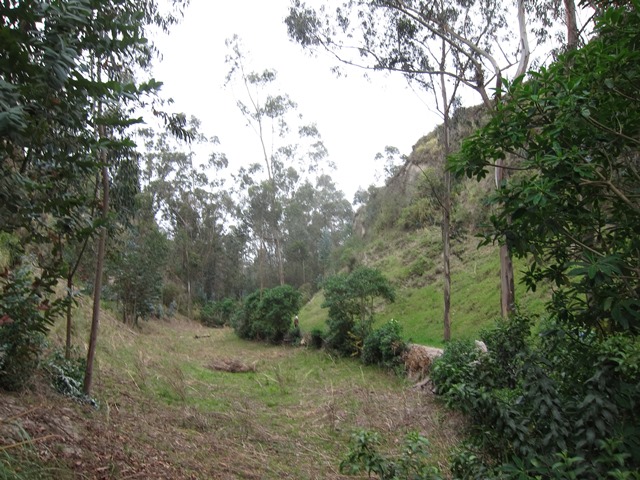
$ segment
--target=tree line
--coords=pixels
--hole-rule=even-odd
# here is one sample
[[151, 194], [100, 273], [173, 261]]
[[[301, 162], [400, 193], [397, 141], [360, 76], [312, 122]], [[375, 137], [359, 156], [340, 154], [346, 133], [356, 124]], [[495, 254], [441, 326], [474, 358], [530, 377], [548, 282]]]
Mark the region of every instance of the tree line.
[[[3, 41], [0, 80], [0, 131], [2, 154], [0, 178], [0, 245], [2, 274], [0, 280], [0, 381], [5, 388], [18, 389], [27, 381], [43, 349], [45, 333], [55, 320], [66, 314], [67, 330], [66, 357], [72, 354], [73, 306], [80, 292], [93, 293], [93, 309], [84, 391], [91, 392], [93, 358], [98, 338], [101, 300], [114, 301], [124, 323], [135, 324], [141, 318], [162, 317], [178, 311], [193, 317], [209, 302], [237, 301], [253, 291], [287, 283], [312, 295], [332, 266], [332, 253], [349, 235], [352, 207], [331, 178], [332, 168], [316, 125], [300, 122], [295, 101], [277, 91], [276, 73], [268, 69], [258, 73], [249, 69], [238, 38], [230, 39], [227, 83], [244, 85], [237, 106], [255, 129], [260, 147], [256, 161], [236, 172], [228, 172], [228, 159], [219, 149], [217, 138], [203, 134], [198, 120], [170, 110], [171, 103], [161, 95], [161, 83], [150, 76], [150, 69], [158, 53], [150, 37], [150, 31], [167, 31], [180, 20], [189, 0], [164, 4], [156, 1], [116, 0], [105, 2], [81, 0], [43, 2], [10, 0], [1, 4]], [[211, 151], [207, 162], [200, 162], [193, 153], [196, 147]]]

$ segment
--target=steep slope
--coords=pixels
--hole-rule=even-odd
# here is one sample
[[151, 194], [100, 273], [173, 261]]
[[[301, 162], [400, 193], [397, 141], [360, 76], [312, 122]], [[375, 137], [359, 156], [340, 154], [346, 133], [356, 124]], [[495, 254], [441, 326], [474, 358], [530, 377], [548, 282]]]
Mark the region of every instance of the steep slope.
[[[404, 165], [387, 181], [384, 187], [370, 189], [367, 203], [359, 209], [354, 222], [354, 236], [337, 255], [337, 268], [351, 268], [361, 264], [379, 269], [391, 280], [397, 290], [397, 301], [393, 304], [379, 307], [378, 322], [394, 318], [402, 324], [405, 336], [415, 342], [441, 346], [443, 337], [443, 301], [441, 211], [439, 203], [442, 187], [443, 158], [439, 140], [440, 126], [417, 142]], [[500, 269], [497, 246], [478, 247], [479, 241], [477, 237], [492, 212], [483, 202], [494, 188], [493, 179], [479, 181], [458, 178], [453, 185], [452, 244], [452, 338], [477, 338], [478, 332], [500, 316]], [[468, 109], [461, 109], [455, 117], [452, 137], [455, 149], [462, 139], [483, 122], [485, 110], [479, 106]], [[321, 293], [302, 310], [301, 320], [303, 328], [323, 328], [327, 312], [321, 309], [322, 299]], [[532, 295], [519, 283], [516, 287], [517, 302], [529, 311], [541, 313], [549, 290], [542, 288]], [[525, 264], [516, 262], [515, 267], [516, 283]]]

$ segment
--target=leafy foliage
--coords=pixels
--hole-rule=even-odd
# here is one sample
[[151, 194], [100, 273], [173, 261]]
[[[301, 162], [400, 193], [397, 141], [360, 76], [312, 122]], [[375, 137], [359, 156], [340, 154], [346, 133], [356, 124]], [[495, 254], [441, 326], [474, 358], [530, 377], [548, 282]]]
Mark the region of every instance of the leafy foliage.
[[288, 284], [263, 291], [257, 291], [246, 297], [242, 308], [234, 318], [233, 324], [235, 330], [239, 337], [247, 339], [264, 340], [274, 343], [281, 343], [291, 327], [291, 320], [300, 308], [301, 294]]
[[88, 403], [95, 407], [98, 405], [95, 399], [89, 397], [82, 392], [82, 385], [86, 363], [84, 358], [78, 356], [66, 359], [61, 350], [55, 349], [46, 359], [44, 368], [50, 376], [54, 388], [60, 393], [83, 403]]
[[557, 289], [551, 309], [560, 320], [606, 331], [640, 331], [640, 268], [640, 205], [637, 186], [640, 181], [639, 157], [640, 99], [637, 88], [640, 77], [640, 13], [636, 4], [609, 10], [597, 22], [599, 36], [583, 48], [565, 55], [548, 68], [531, 73], [531, 80], [518, 79], [503, 86], [510, 101], [499, 104], [491, 122], [465, 142], [460, 154], [452, 158], [452, 168], [456, 173], [483, 178], [498, 159], [508, 159], [518, 173], [496, 191], [491, 203], [504, 206], [491, 218], [492, 230], [486, 236], [487, 242], [506, 236], [509, 247], [517, 256], [532, 256], [534, 260], [525, 275], [526, 284], [533, 289], [544, 279], [554, 283]]
[[211, 327], [218, 327], [228, 325], [230, 324], [234, 313], [237, 308], [237, 304], [233, 299], [225, 298], [225, 299], [217, 301], [205, 303], [200, 312], [200, 319], [203, 325]]
[[514, 346], [524, 340], [528, 347], [513, 351], [510, 374], [506, 376], [501, 366], [508, 357], [503, 350], [490, 350], [485, 355], [470, 345], [465, 348], [447, 348], [444, 355], [436, 361], [432, 374], [438, 393], [444, 396], [448, 404], [468, 414], [472, 424], [472, 442], [456, 456], [454, 472], [459, 478], [533, 478], [540, 476], [547, 478], [619, 478], [625, 478], [640, 467], [640, 429], [638, 425], [638, 406], [640, 402], [640, 371], [638, 367], [640, 344], [628, 337], [615, 335], [605, 340], [562, 329], [556, 324], [549, 324], [537, 342], [526, 335], [525, 321], [519, 320], [515, 326], [502, 325], [485, 335], [489, 345], [510, 338], [505, 344]]
[[0, 387], [9, 390], [19, 390], [28, 382], [37, 366], [48, 328], [52, 323], [55, 310], [47, 299], [48, 289], [41, 287], [37, 289], [37, 281], [29, 269], [23, 267], [12, 271], [6, 271], [0, 275]]
[[328, 331], [326, 339], [327, 346], [345, 355], [360, 354], [365, 339], [371, 332], [374, 316], [375, 301], [379, 298], [391, 302], [395, 301], [395, 292], [387, 279], [377, 270], [366, 267], [359, 267], [348, 275], [339, 274], [329, 278], [324, 285], [325, 300], [322, 306], [329, 309], [328, 320]]
[[369, 365], [373, 364], [393, 369], [398, 369], [403, 366], [402, 361], [402, 355], [406, 349], [406, 344], [401, 335], [402, 331], [402, 327], [397, 321], [392, 319], [370, 333], [366, 338], [364, 342], [362, 354], [362, 360], [365, 365]]
[[346, 457], [340, 464], [340, 472], [350, 475], [355, 475], [365, 472], [370, 479], [374, 475], [381, 480], [433, 480], [442, 478], [439, 474], [438, 468], [427, 464], [429, 442], [425, 438], [416, 432], [412, 432], [407, 435], [404, 443], [402, 453], [396, 458], [379, 453], [380, 441], [379, 437], [376, 433], [362, 430], [353, 434], [350, 443], [350, 449]]
[[114, 289], [123, 307], [123, 319], [125, 323], [130, 322], [137, 324], [138, 318], [147, 318], [152, 314], [156, 313], [156, 305], [161, 305], [161, 298], [163, 282], [163, 273], [169, 249], [168, 240], [152, 223], [151, 227], [134, 226], [124, 233], [120, 239], [120, 247], [112, 254], [109, 271], [114, 280]]

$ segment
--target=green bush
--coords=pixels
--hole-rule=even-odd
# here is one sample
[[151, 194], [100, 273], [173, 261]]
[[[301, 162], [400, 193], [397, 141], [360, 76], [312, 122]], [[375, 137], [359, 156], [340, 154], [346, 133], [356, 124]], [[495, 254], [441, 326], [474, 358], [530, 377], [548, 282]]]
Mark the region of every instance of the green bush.
[[291, 319], [300, 310], [301, 294], [288, 284], [270, 289], [255, 292], [246, 297], [242, 308], [234, 318], [233, 323], [234, 330], [240, 338], [269, 341], [271, 343], [282, 343], [291, 326]]
[[310, 346], [317, 349], [322, 349], [324, 342], [325, 332], [321, 328], [317, 328], [312, 329], [310, 333]]
[[428, 457], [428, 440], [416, 432], [411, 432], [406, 436], [401, 454], [395, 457], [383, 455], [378, 451], [381, 445], [378, 433], [362, 430], [353, 434], [350, 443], [350, 448], [346, 458], [340, 464], [340, 472], [349, 475], [358, 475], [364, 473], [370, 478], [374, 476], [382, 480], [405, 480], [409, 479], [422, 480], [432, 480], [441, 479], [438, 468], [427, 463]]
[[203, 325], [209, 327], [220, 327], [231, 324], [231, 320], [236, 309], [236, 302], [229, 298], [213, 302], [207, 302], [200, 311], [200, 320]]
[[28, 382], [36, 368], [44, 346], [45, 336], [51, 323], [51, 307], [47, 299], [33, 288], [34, 282], [31, 272], [26, 268], [21, 268], [14, 271], [6, 271], [0, 277], [0, 388], [12, 391], [19, 390]]
[[538, 338], [529, 337], [527, 320], [518, 315], [513, 321], [500, 323], [494, 330], [485, 332], [489, 353], [483, 353], [470, 343], [451, 343], [434, 365], [431, 375], [438, 393], [444, 397], [449, 405], [467, 414], [471, 425], [471, 442], [456, 454], [454, 473], [459, 478], [638, 478], [633, 476], [640, 468], [640, 341], [634, 337], [619, 335], [602, 338], [555, 323], [547, 323]]
[[362, 360], [365, 365], [378, 365], [387, 368], [396, 369], [402, 365], [402, 355], [406, 349], [406, 344], [401, 335], [402, 327], [397, 321], [392, 319], [368, 335], [364, 342], [362, 356]]
[[395, 293], [388, 280], [377, 270], [365, 267], [358, 267], [348, 275], [340, 274], [328, 278], [324, 284], [324, 290], [325, 300], [322, 306], [329, 309], [327, 322], [328, 332], [325, 338], [327, 347], [345, 355], [357, 356], [361, 354], [365, 338], [371, 333], [374, 317], [375, 303], [380, 299], [391, 302], [395, 300]]
[[64, 354], [61, 349], [56, 349], [49, 355], [44, 363], [44, 369], [50, 376], [53, 387], [60, 393], [81, 402], [97, 406], [97, 402], [92, 398], [83, 393], [82, 388], [86, 366], [86, 358], [77, 355], [69, 359], [65, 358]]

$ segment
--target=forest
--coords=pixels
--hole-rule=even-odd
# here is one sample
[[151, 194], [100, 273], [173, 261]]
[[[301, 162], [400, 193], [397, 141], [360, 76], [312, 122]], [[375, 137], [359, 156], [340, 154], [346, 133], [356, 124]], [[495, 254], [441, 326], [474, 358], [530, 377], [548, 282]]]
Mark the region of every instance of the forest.
[[[406, 155], [389, 146], [378, 157], [386, 161], [385, 180], [346, 198], [318, 126], [304, 118], [295, 100], [278, 88], [278, 72], [254, 65], [239, 36], [228, 38], [224, 77], [258, 149], [255, 156], [233, 172], [224, 144], [188, 112], [177, 112], [152, 70], [162, 53], [153, 42], [154, 33], [171, 33], [189, 8], [190, 0], [2, 0], [0, 74], [0, 473], [3, 478], [378, 478], [382, 479], [493, 478], [640, 479], [640, 4], [636, 1], [491, 2], [396, 0], [292, 1], [280, 28], [302, 51], [331, 58], [338, 70], [397, 75], [429, 97], [442, 122]], [[417, 380], [409, 370], [416, 347], [443, 347], [421, 365]]]

